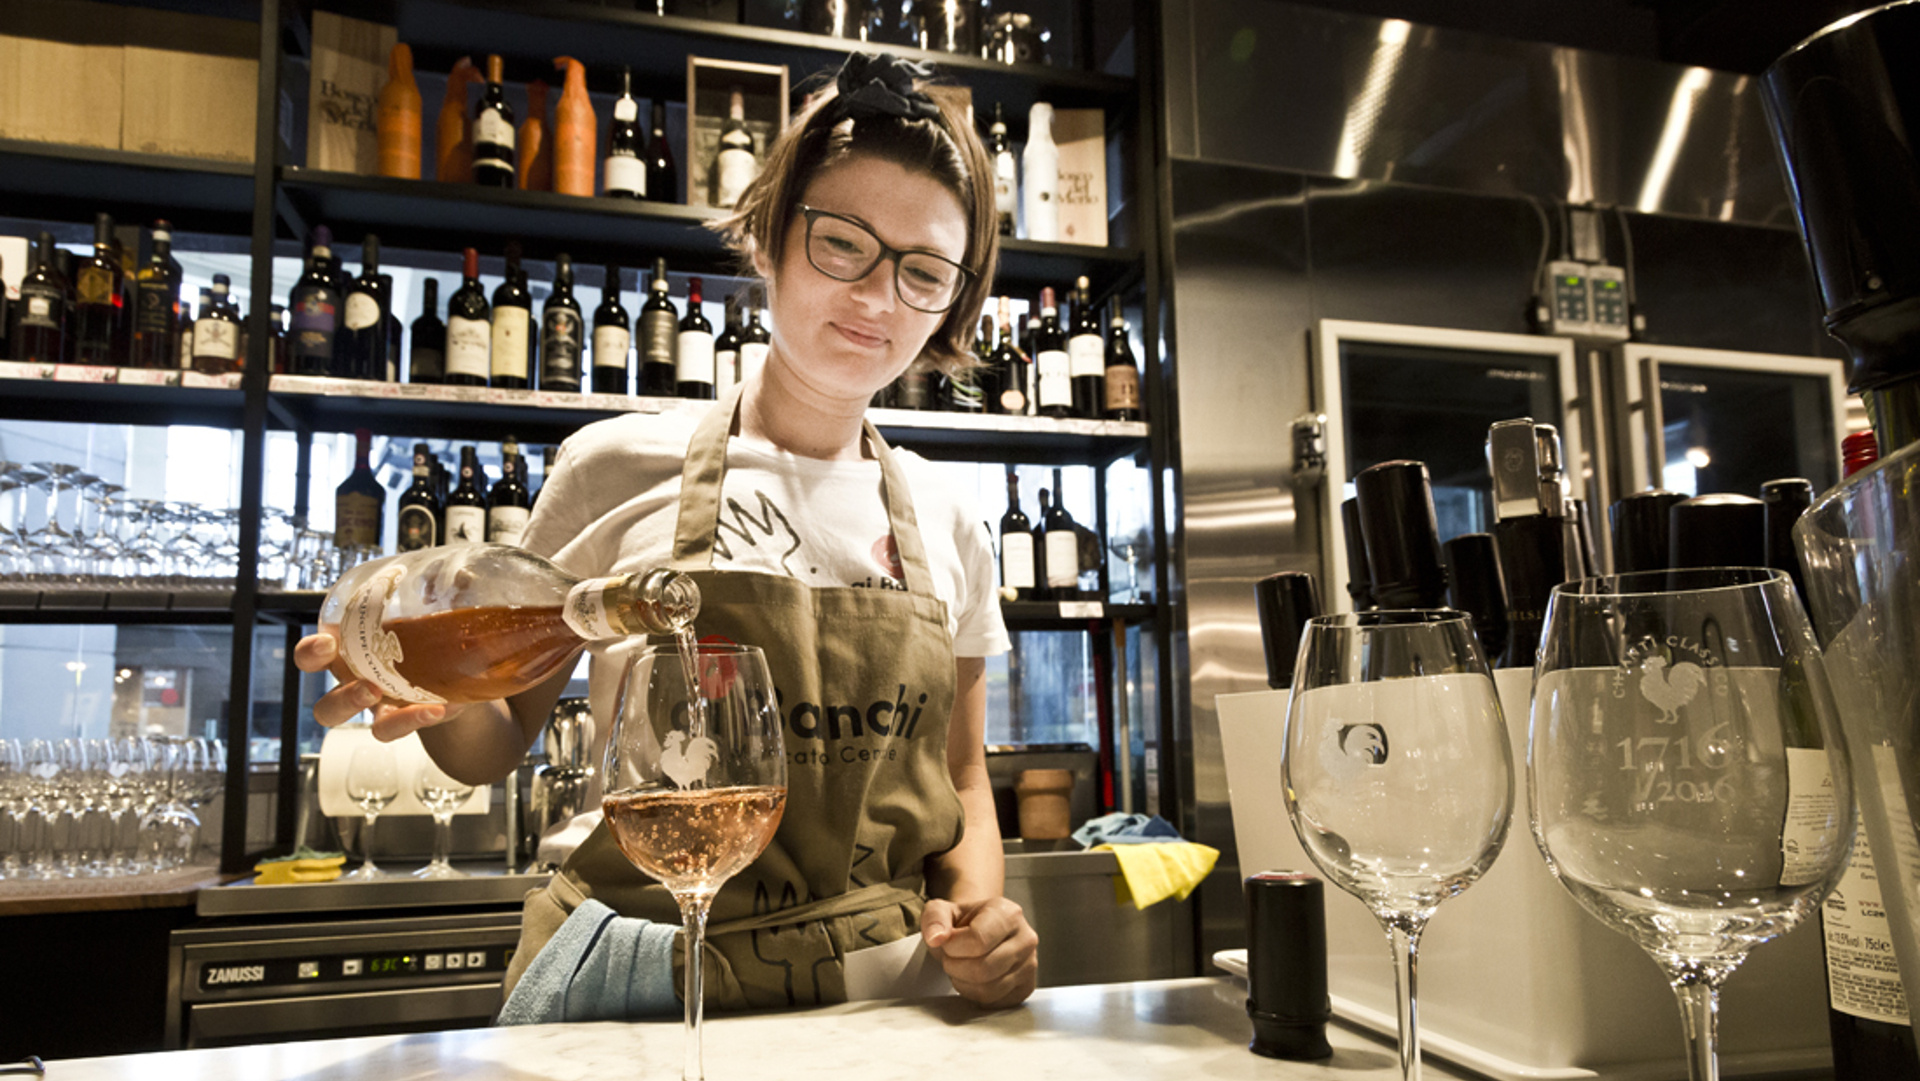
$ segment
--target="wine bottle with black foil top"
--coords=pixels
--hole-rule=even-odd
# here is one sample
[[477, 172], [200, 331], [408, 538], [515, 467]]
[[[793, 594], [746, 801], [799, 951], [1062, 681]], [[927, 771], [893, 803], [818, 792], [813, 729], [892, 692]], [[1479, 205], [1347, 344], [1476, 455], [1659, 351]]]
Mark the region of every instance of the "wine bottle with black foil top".
[[1075, 283], [1071, 321], [1066, 337], [1072, 390], [1072, 416], [1098, 420], [1104, 415], [1106, 403], [1105, 374], [1107, 366], [1106, 348], [1099, 317], [1091, 298], [1089, 277], [1080, 276]]
[[1059, 322], [1054, 290], [1047, 286], [1041, 292], [1039, 321], [1031, 327], [1032, 337], [1030, 354], [1033, 358], [1035, 378], [1035, 410], [1039, 415], [1057, 418], [1074, 416], [1074, 405], [1070, 356], [1067, 350], [1067, 337]]
[[648, 297], [642, 308], [636, 326], [637, 347], [639, 354], [639, 394], [645, 396], [673, 397], [677, 390], [677, 357], [679, 326], [679, 316], [669, 296], [670, 288], [665, 258], [656, 258], [648, 286]]
[[1046, 596], [1060, 602], [1082, 599], [1081, 578], [1085, 566], [1081, 560], [1081, 545], [1080, 530], [1071, 515], [1065, 510], [1062, 486], [1063, 471], [1057, 467], [1053, 472], [1054, 487], [1050, 506], [1043, 495], [1043, 540]]
[[651, 107], [650, 126], [646, 149], [646, 199], [670, 203], [681, 203], [678, 172], [667, 135], [665, 102], [655, 99]]
[[1030, 382], [1028, 359], [1016, 345], [1009, 298], [1003, 297], [999, 301], [998, 341], [991, 358], [989, 368], [993, 376], [991, 385], [994, 392], [990, 402], [991, 412], [1006, 415], [1024, 415], [1029, 412], [1027, 391]]
[[723, 328], [714, 341], [715, 397], [723, 397], [736, 384], [740, 382], [740, 346], [743, 339], [739, 307], [745, 291], [736, 291], [728, 296], [724, 302]]
[[1003, 106], [997, 101], [993, 108], [988, 136], [987, 147], [993, 167], [996, 223], [1000, 236], [1014, 237], [1019, 202], [1017, 168], [1010, 146]]
[[117, 367], [122, 359], [115, 351], [123, 310], [122, 270], [115, 249], [112, 216], [102, 213], [96, 215], [94, 245], [92, 256], [78, 264], [73, 274], [73, 361], [79, 364]]
[[1356, 505], [1374, 602], [1382, 609], [1432, 609], [1448, 606], [1448, 576], [1442, 560], [1429, 476], [1425, 464], [1417, 461], [1397, 460], [1374, 465], [1355, 475]]
[[540, 389], [577, 392], [582, 388], [581, 362], [584, 340], [584, 324], [580, 306], [573, 293], [574, 275], [570, 257], [563, 253], [556, 256], [556, 269], [553, 290], [543, 306], [540, 348]]
[[502, 477], [493, 487], [489, 495], [487, 517], [487, 539], [489, 543], [515, 545], [520, 544], [530, 516], [531, 506], [530, 494], [524, 478], [525, 460], [517, 451], [503, 452]]
[[486, 387], [491, 369], [491, 346], [492, 334], [491, 309], [480, 281], [478, 252], [473, 247], [463, 250], [464, 279], [461, 288], [450, 297], [447, 324], [444, 382], [450, 385]]
[[675, 394], [683, 398], [712, 400], [715, 396], [715, 337], [711, 324], [702, 313], [703, 287], [702, 278], [694, 277], [689, 280], [687, 312], [678, 324], [675, 351], [676, 375]]
[[486, 534], [488, 501], [486, 497], [485, 480], [474, 447], [461, 447], [458, 482], [444, 501], [445, 544], [484, 543]]
[[490, 385], [497, 388], [524, 389], [531, 385], [534, 373], [532, 296], [521, 261], [518, 243], [508, 243], [504, 281], [493, 294], [490, 336]]
[[236, 309], [229, 302], [230, 281], [227, 275], [218, 274], [213, 277], [213, 287], [194, 324], [193, 369], [201, 374], [218, 375], [238, 370], [241, 353], [241, 326]]
[[399, 554], [353, 567], [332, 586], [320, 610], [319, 627], [339, 642], [339, 657], [330, 669], [338, 678], [370, 680], [389, 704], [463, 704], [495, 700], [528, 690], [572, 665], [589, 643], [634, 635], [670, 635], [690, 627], [699, 610], [700, 593], [690, 578], [671, 569], [657, 568], [612, 577], [580, 579], [520, 547], [482, 543]]
[[428, 443], [416, 443], [413, 448], [412, 484], [400, 496], [397, 507], [396, 550], [401, 553], [434, 547], [440, 542], [442, 510], [441, 503], [433, 478], [434, 459]]
[[446, 327], [439, 315], [438, 279], [428, 278], [423, 283], [423, 296], [421, 314], [412, 322], [409, 333], [409, 382], [423, 384], [441, 383], [445, 376]]
[[178, 355], [177, 324], [182, 268], [171, 252], [171, 226], [166, 220], [154, 222], [151, 234], [151, 253], [138, 270], [131, 367], [148, 369], [166, 369], [174, 366]]
[[605, 269], [601, 303], [596, 308], [593, 321], [591, 389], [594, 393], [624, 395], [630, 394], [632, 335], [628, 313], [620, 299], [623, 271], [618, 265], [608, 264]]
[[1000, 521], [1000, 556], [1001, 590], [1003, 599], [1022, 601], [1034, 599], [1038, 585], [1036, 570], [1035, 540], [1030, 521], [1020, 506], [1019, 482], [1016, 467], [1009, 465], [1006, 469], [1008, 506]]
[[293, 374], [304, 376], [328, 376], [334, 373], [344, 297], [333, 277], [331, 266], [331, 232], [326, 225], [313, 227], [306, 267], [289, 295], [290, 349]]
[[618, 198], [641, 199], [646, 197], [646, 163], [641, 159], [645, 148], [644, 136], [639, 127], [637, 104], [631, 94], [631, 69], [624, 66], [621, 70], [621, 95], [614, 104], [609, 129], [609, 152], [603, 164], [603, 191], [605, 195]]
[[742, 329], [739, 365], [739, 378], [743, 382], [755, 379], [763, 369], [771, 347], [771, 335], [762, 322], [762, 311], [764, 307], [764, 297], [759, 286], [755, 285], [748, 288], [745, 304], [745, 325]]
[[71, 293], [54, 260], [55, 245], [51, 232], [41, 232], [37, 239], [33, 265], [19, 287], [20, 296], [9, 342], [12, 359], [47, 364], [61, 363], [64, 359]]
[[367, 428], [355, 431], [356, 454], [354, 469], [336, 489], [334, 543], [337, 548], [371, 550], [380, 545], [383, 532], [386, 491], [376, 478], [370, 466], [371, 432]]
[[475, 182], [485, 186], [513, 188], [516, 175], [516, 129], [513, 110], [506, 100], [503, 85], [503, 59], [498, 55], [488, 55], [486, 63], [486, 81], [482, 96], [476, 107], [473, 125], [473, 175]]
[[384, 380], [388, 362], [389, 338], [380, 282], [378, 237], [369, 233], [363, 238], [361, 274], [350, 284], [345, 300], [337, 368], [334, 374], [340, 377], [367, 380]]

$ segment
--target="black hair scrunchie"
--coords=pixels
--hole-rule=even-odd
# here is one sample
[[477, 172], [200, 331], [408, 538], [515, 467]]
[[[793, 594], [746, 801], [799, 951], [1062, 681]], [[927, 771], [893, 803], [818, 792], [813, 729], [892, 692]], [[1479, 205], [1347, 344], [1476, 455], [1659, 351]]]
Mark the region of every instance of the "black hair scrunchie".
[[905, 60], [888, 53], [871, 55], [856, 53], [848, 57], [836, 79], [837, 95], [835, 102], [838, 118], [859, 121], [877, 117], [890, 117], [909, 120], [933, 119], [939, 115], [938, 107], [931, 97], [914, 85], [916, 79], [930, 78], [934, 72], [930, 66]]

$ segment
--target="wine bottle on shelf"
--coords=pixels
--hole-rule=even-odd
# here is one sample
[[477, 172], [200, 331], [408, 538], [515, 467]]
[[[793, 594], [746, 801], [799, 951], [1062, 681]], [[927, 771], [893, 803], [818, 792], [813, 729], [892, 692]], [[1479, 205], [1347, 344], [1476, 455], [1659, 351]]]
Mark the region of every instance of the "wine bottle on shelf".
[[390, 51], [388, 79], [376, 100], [375, 115], [378, 173], [386, 177], [420, 179], [422, 174], [422, 143], [423, 103], [414, 74], [410, 45], [397, 42]]
[[384, 380], [388, 361], [388, 335], [379, 279], [379, 242], [377, 236], [368, 233], [363, 239], [361, 273], [349, 286], [345, 299], [336, 376], [364, 380]]
[[1000, 561], [1002, 597], [1008, 600], [1033, 600], [1037, 586], [1034, 537], [1030, 521], [1020, 506], [1019, 483], [1016, 467], [1009, 465], [1006, 470], [1008, 508], [1000, 520]]
[[630, 393], [631, 337], [628, 314], [620, 299], [623, 271], [617, 265], [609, 264], [605, 269], [602, 299], [594, 314], [592, 350], [592, 388], [593, 393], [626, 395]]
[[336, 489], [334, 545], [338, 548], [372, 549], [380, 544], [383, 532], [386, 492], [375, 476], [370, 465], [371, 431], [365, 428], [356, 430], [356, 456], [354, 469]]
[[680, 203], [678, 171], [667, 136], [666, 123], [666, 104], [656, 99], [652, 104], [646, 152], [646, 197], [652, 200], [671, 203]]
[[609, 131], [609, 151], [603, 166], [603, 192], [610, 197], [638, 199], [647, 197], [647, 166], [641, 156], [645, 148], [643, 135], [638, 126], [638, 106], [631, 94], [631, 68], [621, 67], [621, 96], [614, 104]]
[[42, 363], [58, 363], [64, 360], [70, 293], [65, 280], [59, 273], [54, 257], [55, 244], [51, 232], [41, 232], [37, 239], [32, 269], [25, 275], [19, 288], [20, 298], [10, 341], [12, 359]]
[[394, 280], [392, 274], [384, 272], [378, 275], [379, 301], [383, 312], [382, 323], [386, 333], [385, 365], [381, 378], [387, 383], [398, 383], [400, 379], [400, 359], [403, 354], [403, 328], [394, 304]]
[[1003, 107], [997, 101], [993, 108], [987, 148], [991, 157], [993, 168], [996, 217], [1000, 236], [1012, 238], [1015, 234], [1019, 201], [1016, 163], [1010, 147]]
[[1044, 561], [1047, 594], [1053, 600], [1076, 600], [1081, 597], [1080, 580], [1084, 568], [1080, 558], [1080, 529], [1064, 507], [1064, 493], [1062, 487], [1062, 469], [1056, 467], [1053, 471], [1053, 497], [1050, 507], [1043, 502]]
[[759, 164], [753, 153], [753, 139], [745, 124], [743, 91], [738, 86], [730, 89], [728, 115], [723, 124], [711, 173], [713, 178], [712, 205], [723, 208], [732, 208], [746, 188], [758, 174]]
[[133, 349], [130, 366], [146, 369], [168, 369], [178, 361], [177, 322], [182, 271], [180, 264], [171, 254], [171, 226], [166, 220], [154, 222], [151, 235], [151, 254], [138, 271]]
[[270, 374], [275, 375], [291, 374], [284, 306], [274, 303], [270, 308], [269, 320], [271, 335], [268, 358]]
[[494, 700], [521, 692], [572, 666], [588, 642], [631, 635], [671, 635], [689, 627], [699, 610], [700, 591], [687, 576], [663, 567], [608, 578], [578, 579], [524, 549], [501, 545], [471, 545], [448, 551], [415, 551], [365, 563], [350, 569], [330, 590], [319, 614], [319, 624], [342, 644], [332, 670], [338, 678], [371, 680], [390, 703], [467, 703]]
[[401, 553], [435, 546], [439, 541], [442, 511], [440, 499], [433, 480], [433, 456], [427, 443], [415, 443], [413, 451], [412, 484], [399, 497], [397, 511], [396, 550]]
[[182, 304], [183, 319], [181, 370], [193, 370], [194, 342], [195, 312], [206, 311], [210, 304], [211, 291], [207, 288], [200, 288], [198, 292], [198, 304]]
[[121, 268], [114, 251], [113, 224], [110, 214], [96, 214], [93, 254], [78, 265], [73, 276], [73, 361], [79, 364], [111, 366], [119, 364], [120, 359], [114, 352], [122, 301]]
[[763, 368], [771, 346], [771, 334], [762, 323], [762, 311], [764, 307], [764, 297], [759, 285], [748, 287], [745, 305], [746, 323], [742, 330], [739, 365], [739, 379], [744, 382], [757, 378]]
[[1104, 388], [1104, 414], [1107, 419], [1118, 421], [1138, 421], [1142, 418], [1140, 376], [1130, 344], [1130, 336], [1119, 298], [1114, 296], [1108, 303], [1108, 336], [1105, 355]]
[[1039, 321], [1032, 326], [1032, 352], [1036, 385], [1035, 410], [1039, 415], [1064, 419], [1074, 414], [1074, 402], [1071, 363], [1065, 334], [1059, 322], [1054, 289], [1047, 287], [1041, 290]]
[[715, 397], [715, 340], [712, 326], [702, 313], [703, 289], [702, 278], [694, 277], [689, 280], [687, 312], [678, 325], [676, 348], [676, 393], [678, 397], [710, 400]]
[[428, 278], [423, 283], [423, 300], [421, 314], [411, 323], [409, 351], [409, 382], [431, 384], [442, 382], [445, 376], [446, 328], [439, 315], [438, 279]]
[[553, 129], [552, 180], [551, 189], [557, 193], [590, 197], [594, 194], [597, 140], [597, 121], [587, 90], [584, 64], [572, 58], [563, 56], [554, 59], [555, 66], [565, 72], [562, 91], [556, 109]]
[[1072, 416], [1087, 419], [1099, 419], [1105, 414], [1105, 395], [1106, 345], [1098, 316], [1091, 299], [1089, 278], [1081, 275], [1075, 282], [1072, 319], [1067, 339], [1071, 384]]
[[536, 78], [527, 87], [528, 110], [526, 118], [520, 122], [515, 141], [516, 171], [516, 186], [519, 190], [552, 191], [553, 165], [550, 124], [547, 119], [548, 84]]
[[892, 386], [894, 408], [921, 411], [930, 409], [930, 378], [933, 370], [920, 359], [910, 364]]
[[1058, 240], [1057, 202], [1058, 188], [1058, 152], [1051, 133], [1053, 109], [1049, 103], [1035, 102], [1030, 109], [1028, 137], [1023, 153], [1021, 190], [1025, 235], [1027, 240], [1051, 242]]
[[240, 325], [236, 312], [228, 303], [230, 280], [226, 274], [214, 275], [212, 289], [194, 324], [193, 370], [213, 376], [237, 370], [240, 353]]
[[670, 288], [665, 258], [656, 258], [648, 287], [649, 295], [641, 310], [636, 329], [640, 361], [638, 393], [644, 396], [672, 397], [676, 392], [679, 315], [669, 297]]
[[976, 414], [986, 412], [989, 398], [998, 398], [992, 388], [996, 379], [992, 367], [994, 348], [994, 319], [984, 315], [980, 318], [978, 332], [974, 341], [973, 350], [977, 364], [969, 371], [948, 380], [945, 408], [955, 412]]
[[490, 345], [490, 385], [497, 388], [522, 389], [529, 387], [533, 378], [532, 335], [533, 323], [531, 291], [527, 288], [525, 271], [521, 268], [519, 244], [510, 242], [507, 247], [505, 278], [492, 297]]
[[446, 544], [484, 542], [487, 526], [487, 501], [484, 485], [485, 481], [474, 446], [461, 447], [458, 482], [444, 501], [444, 523]]
[[307, 264], [289, 296], [291, 360], [294, 374], [304, 376], [324, 376], [333, 374], [341, 320], [343, 297], [333, 281], [330, 266], [332, 237], [328, 226], [318, 225], [312, 231]]
[[991, 360], [994, 394], [991, 412], [1006, 415], [1024, 415], [1028, 412], [1026, 390], [1028, 382], [1027, 359], [1016, 346], [1009, 298], [1001, 297], [999, 301], [999, 338]]
[[488, 502], [486, 539], [490, 543], [516, 545], [520, 543], [530, 516], [530, 497], [523, 475], [525, 467], [524, 457], [516, 452], [504, 454], [501, 479], [493, 486]]
[[472, 171], [474, 182], [487, 186], [513, 188], [516, 181], [516, 142], [514, 114], [504, 95], [502, 58], [496, 54], [487, 56], [485, 88], [476, 108], [472, 129], [473, 147]]
[[740, 379], [739, 351], [742, 340], [739, 307], [744, 292], [736, 291], [728, 296], [724, 302], [723, 329], [714, 342], [715, 398], [723, 397]]
[[543, 306], [540, 354], [540, 389], [577, 392], [581, 389], [581, 362], [584, 340], [584, 324], [580, 307], [573, 293], [573, 270], [570, 257], [563, 253], [556, 256], [556, 274], [553, 290]]
[[448, 311], [444, 382], [451, 385], [487, 386], [491, 368], [491, 310], [479, 278], [479, 263], [476, 249], [468, 248], [463, 251], [464, 282], [450, 299]]

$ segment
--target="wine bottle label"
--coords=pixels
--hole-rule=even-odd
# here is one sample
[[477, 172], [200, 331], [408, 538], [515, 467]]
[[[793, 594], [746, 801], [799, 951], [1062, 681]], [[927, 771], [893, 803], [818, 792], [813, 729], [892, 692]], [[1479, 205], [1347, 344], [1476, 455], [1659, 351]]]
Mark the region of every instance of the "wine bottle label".
[[481, 543], [486, 539], [487, 514], [484, 508], [472, 506], [450, 506], [444, 509], [447, 543]]
[[1058, 589], [1077, 589], [1080, 570], [1078, 563], [1078, 537], [1076, 531], [1064, 529], [1048, 530], [1045, 536], [1046, 571], [1048, 587]]
[[208, 318], [195, 320], [193, 355], [198, 358], [211, 358], [231, 361], [237, 358], [239, 329], [236, 324], [217, 319]]
[[1140, 409], [1140, 392], [1138, 371], [1130, 363], [1110, 366], [1105, 371], [1105, 407], [1107, 411], [1128, 410]]
[[739, 352], [735, 350], [716, 350], [714, 356], [716, 397], [723, 394], [739, 381]]
[[347, 297], [344, 315], [344, 324], [348, 330], [360, 330], [375, 326], [380, 320], [380, 307], [377, 299], [370, 294], [355, 292]]
[[429, 378], [439, 378], [444, 370], [444, 353], [440, 350], [416, 344], [411, 352], [410, 371], [413, 379]]
[[568, 309], [556, 308], [546, 313], [541, 347], [542, 384], [578, 384], [580, 380], [580, 357], [582, 350], [582, 320], [578, 314]]
[[609, 598], [615, 598], [630, 576], [583, 579], [572, 587], [562, 609], [563, 619], [576, 634], [585, 639], [595, 641], [624, 635], [626, 630], [614, 622], [609, 613]]
[[1821, 910], [1830, 1005], [1833, 1010], [1873, 1021], [1902, 1025], [1910, 1024], [1907, 1002], [1892, 944], [1887, 913], [1873, 863], [1867, 834], [1862, 828], [1856, 832], [1850, 864]]
[[751, 342], [741, 344], [739, 361], [739, 380], [745, 382], [755, 378], [763, 368], [770, 349], [769, 343]]
[[1000, 218], [1002, 231], [1010, 234], [1018, 207], [1016, 166], [1011, 153], [999, 153], [994, 159], [994, 186], [996, 210]]
[[658, 309], [642, 313], [641, 321], [643, 360], [651, 364], [675, 365], [678, 332], [676, 320], [672, 312]]
[[447, 323], [446, 374], [474, 376], [485, 379], [490, 370], [491, 328], [487, 321], [452, 315]]
[[335, 547], [376, 547], [380, 542], [383, 501], [377, 497], [356, 493], [336, 495], [335, 515], [336, 525], [334, 537]]
[[424, 505], [415, 504], [401, 507], [397, 519], [396, 548], [401, 552], [418, 550], [434, 546], [437, 540], [437, 520], [432, 510]]
[[407, 572], [403, 566], [391, 566], [370, 578], [348, 600], [343, 610], [339, 642], [341, 653], [349, 669], [361, 678], [374, 684], [388, 697], [405, 702], [423, 704], [444, 703], [446, 699], [416, 686], [398, 672], [397, 665], [404, 661], [401, 643], [396, 635], [383, 628], [385, 605]]
[[1001, 558], [1002, 586], [1014, 589], [1030, 589], [1036, 586], [1033, 538], [1031, 533], [1003, 533]]
[[513, 378], [526, 379], [528, 375], [528, 341], [529, 319], [526, 309], [508, 306], [494, 309], [491, 328], [491, 374], [496, 378]]
[[59, 311], [59, 298], [57, 293], [50, 295], [39, 291], [39, 287], [31, 285], [23, 285], [21, 291], [24, 302], [18, 324], [23, 326], [56, 327], [60, 325], [54, 314]]
[[86, 266], [78, 272], [75, 283], [75, 297], [80, 304], [112, 304], [113, 284], [113, 275], [110, 269], [102, 267]]
[[515, 135], [511, 124], [495, 109], [483, 108], [475, 118], [473, 129], [474, 145], [474, 167], [479, 168], [489, 167], [512, 170], [515, 147]]
[[593, 336], [593, 363], [596, 368], [625, 369], [628, 363], [632, 335], [624, 326], [607, 325], [595, 328]]
[[631, 154], [618, 153], [607, 156], [604, 163], [604, 190], [608, 193], [628, 194], [644, 198], [646, 194], [646, 170], [643, 162]]
[[716, 158], [716, 205], [725, 208], [732, 208], [746, 188], [758, 174], [758, 163], [749, 148], [737, 146], [723, 146]]
[[517, 546], [521, 543], [530, 515], [528, 508], [508, 506], [499, 506], [489, 510], [487, 516], [487, 542]]
[[678, 333], [676, 368], [676, 378], [683, 382], [714, 383], [715, 377], [714, 338], [712, 334], [701, 331], [683, 331]]
[[136, 328], [147, 333], [166, 333], [172, 330], [176, 316], [174, 309], [174, 295], [169, 283], [164, 280], [142, 281], [138, 286]]
[[1071, 371], [1069, 354], [1061, 350], [1045, 350], [1038, 353], [1036, 359], [1038, 382], [1036, 390], [1037, 404], [1043, 408], [1050, 406], [1071, 406], [1072, 398], [1070, 377]]
[[1068, 339], [1069, 368], [1071, 376], [1075, 378], [1103, 376], [1105, 369], [1104, 343], [1098, 335], [1082, 334]]

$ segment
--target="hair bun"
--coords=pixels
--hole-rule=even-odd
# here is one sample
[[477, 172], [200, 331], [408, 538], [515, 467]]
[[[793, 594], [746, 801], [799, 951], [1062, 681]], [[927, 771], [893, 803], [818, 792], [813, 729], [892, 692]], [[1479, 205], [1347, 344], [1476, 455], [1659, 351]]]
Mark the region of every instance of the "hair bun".
[[934, 72], [930, 66], [909, 61], [884, 52], [872, 55], [854, 53], [847, 58], [836, 78], [837, 95], [834, 103], [839, 117], [859, 121], [880, 116], [911, 120], [933, 119], [939, 115], [938, 107], [930, 95], [915, 86], [916, 80], [931, 78]]

